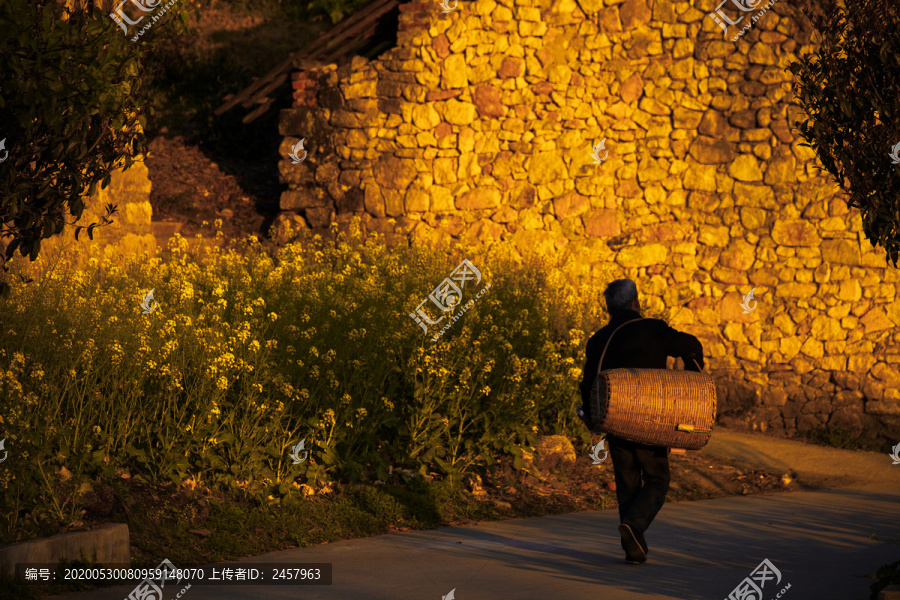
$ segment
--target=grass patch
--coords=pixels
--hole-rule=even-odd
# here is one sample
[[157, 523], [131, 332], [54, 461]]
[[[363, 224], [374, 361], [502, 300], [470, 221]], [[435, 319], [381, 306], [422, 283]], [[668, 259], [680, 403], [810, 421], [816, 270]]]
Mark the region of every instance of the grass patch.
[[819, 445], [828, 446], [841, 449], [856, 450], [862, 448], [857, 436], [850, 430], [837, 427], [819, 426], [801, 434], [812, 443]]

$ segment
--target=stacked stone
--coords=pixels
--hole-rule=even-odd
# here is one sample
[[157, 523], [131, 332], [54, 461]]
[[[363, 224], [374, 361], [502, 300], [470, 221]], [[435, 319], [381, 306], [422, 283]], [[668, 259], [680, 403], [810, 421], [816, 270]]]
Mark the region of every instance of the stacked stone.
[[[644, 305], [674, 307], [684, 295], [696, 298], [673, 316], [672, 324], [701, 337], [720, 385], [721, 421], [757, 429], [776, 428], [791, 433], [821, 425], [876, 431], [900, 427], [900, 334], [892, 330], [900, 321], [897, 273], [865, 239], [858, 210], [850, 209], [829, 176], [821, 174], [814, 153], [792, 134], [791, 75], [783, 69], [809, 47], [810, 28], [788, 3], [777, 3], [736, 43], [708, 17], [714, 2], [657, 1], [651, 9], [645, 0], [477, 0], [444, 14], [435, 3], [428, 28], [422, 27], [422, 4], [402, 13], [398, 47], [373, 61], [360, 59], [328, 73], [318, 88], [320, 108], [298, 107], [282, 115], [283, 153], [301, 136], [321, 145], [306, 164], [281, 166], [290, 189], [281, 204], [295, 222], [318, 229], [360, 217], [366, 230], [388, 234], [388, 240], [510, 242], [523, 252], [534, 251], [554, 259], [561, 268], [579, 273], [615, 262], [626, 276], [647, 282], [655, 292]], [[739, 303], [752, 287], [759, 307], [745, 315]], [[603, 139], [602, 164], [594, 164], [590, 150]]]
[[[160, 249], [151, 220], [152, 208], [150, 203], [151, 183], [148, 169], [141, 158], [127, 170], [117, 169], [111, 172], [109, 185], [103, 190], [99, 184], [93, 194], [84, 197], [84, 210], [80, 218], [70, 226], [66, 226], [62, 232], [41, 241], [40, 261], [52, 261], [54, 256], [63, 246], [75, 268], [86, 268], [88, 261], [89, 247], [95, 245], [101, 247], [101, 255], [105, 260], [115, 262], [122, 257], [149, 252], [154, 255]], [[111, 218], [111, 224], [102, 224], [109, 204], [116, 205], [116, 212]], [[88, 227], [92, 224], [99, 224], [92, 230], [93, 240], [83, 228], [75, 241], [76, 227]], [[6, 240], [0, 240], [0, 252], [5, 252]], [[17, 251], [15, 255], [16, 259], [22, 258]], [[30, 264], [23, 259], [24, 264]]]

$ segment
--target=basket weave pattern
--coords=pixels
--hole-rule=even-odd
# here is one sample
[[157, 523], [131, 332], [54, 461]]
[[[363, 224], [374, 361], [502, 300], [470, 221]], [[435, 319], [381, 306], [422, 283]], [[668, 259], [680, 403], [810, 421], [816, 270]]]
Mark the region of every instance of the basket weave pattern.
[[[625, 368], [604, 370], [598, 373], [591, 395], [591, 410], [595, 428], [624, 439], [639, 443], [691, 450], [700, 449], [708, 443], [716, 416], [716, 385], [711, 375], [697, 372], [660, 369], [640, 369]], [[679, 426], [690, 428], [698, 431], [679, 431]]]

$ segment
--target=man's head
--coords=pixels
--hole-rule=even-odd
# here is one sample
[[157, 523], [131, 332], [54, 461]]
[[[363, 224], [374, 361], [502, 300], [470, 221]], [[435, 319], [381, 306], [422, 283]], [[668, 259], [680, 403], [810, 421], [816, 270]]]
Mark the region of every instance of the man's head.
[[608, 285], [604, 293], [607, 305], [607, 309], [609, 312], [625, 310], [631, 310], [640, 311], [637, 289], [635, 283], [629, 279], [620, 279], [612, 282]]

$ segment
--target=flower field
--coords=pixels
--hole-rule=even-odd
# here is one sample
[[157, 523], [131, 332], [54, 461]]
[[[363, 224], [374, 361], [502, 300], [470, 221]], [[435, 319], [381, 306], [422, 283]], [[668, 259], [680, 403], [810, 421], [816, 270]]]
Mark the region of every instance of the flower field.
[[[423, 475], [448, 476], [483, 470], [503, 455], [512, 456], [518, 469], [540, 433], [587, 434], [574, 417], [584, 342], [602, 320], [601, 288], [570, 281], [534, 259], [518, 259], [507, 247], [495, 246], [486, 256], [429, 247], [388, 248], [375, 237], [364, 242], [353, 228], [328, 240], [304, 235], [278, 251], [264, 249], [254, 237], [226, 249], [211, 244], [190, 249], [187, 238], [172, 237], [165, 258], [143, 255], [107, 264], [95, 246], [84, 270], [62, 255], [37, 261], [30, 284], [13, 277], [11, 294], [0, 301], [0, 431], [9, 454], [0, 471], [0, 522], [7, 524], [0, 537], [13, 540], [16, 529], [28, 523], [67, 522], [79, 517], [78, 490], [92, 482], [124, 474], [147, 481], [238, 488], [275, 504], [336, 482], [368, 482], [387, 479], [390, 469], [414, 470]], [[464, 257], [473, 262], [490, 288], [437, 342], [408, 316]], [[310, 458], [296, 465], [289, 453], [303, 439]], [[145, 315], [139, 303], [152, 288], [159, 306]], [[475, 295], [466, 288], [464, 301]]]

